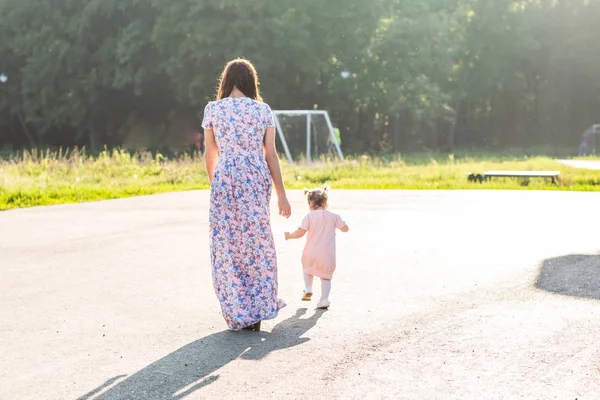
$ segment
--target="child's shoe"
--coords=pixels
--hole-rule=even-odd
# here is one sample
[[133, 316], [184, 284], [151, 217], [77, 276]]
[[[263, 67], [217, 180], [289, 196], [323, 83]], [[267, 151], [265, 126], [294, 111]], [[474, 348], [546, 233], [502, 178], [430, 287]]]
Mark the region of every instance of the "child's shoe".
[[317, 309], [328, 309], [330, 305], [330, 303], [328, 299], [321, 299], [318, 304], [317, 307]]
[[303, 294], [302, 301], [311, 301], [311, 300], [313, 293], [309, 291], [304, 291]]

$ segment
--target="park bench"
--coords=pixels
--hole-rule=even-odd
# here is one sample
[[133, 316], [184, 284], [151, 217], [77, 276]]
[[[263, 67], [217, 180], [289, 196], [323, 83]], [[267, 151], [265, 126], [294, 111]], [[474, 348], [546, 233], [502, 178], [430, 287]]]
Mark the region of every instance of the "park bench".
[[482, 182], [485, 180], [490, 180], [493, 178], [523, 178], [527, 180], [530, 178], [540, 178], [551, 179], [553, 183], [557, 183], [559, 179], [560, 171], [487, 171], [482, 174], [470, 173], [468, 176], [468, 180], [472, 182]]

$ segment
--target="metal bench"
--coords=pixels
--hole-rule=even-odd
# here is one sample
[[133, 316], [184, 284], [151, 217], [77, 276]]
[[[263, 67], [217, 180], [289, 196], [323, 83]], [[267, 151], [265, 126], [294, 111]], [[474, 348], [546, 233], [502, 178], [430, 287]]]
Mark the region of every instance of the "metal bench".
[[551, 179], [553, 183], [557, 183], [559, 180], [560, 171], [487, 171], [482, 174], [473, 173], [469, 173], [468, 180], [472, 182], [481, 182], [489, 180], [493, 178], [523, 178], [527, 180], [530, 178], [542, 178]]

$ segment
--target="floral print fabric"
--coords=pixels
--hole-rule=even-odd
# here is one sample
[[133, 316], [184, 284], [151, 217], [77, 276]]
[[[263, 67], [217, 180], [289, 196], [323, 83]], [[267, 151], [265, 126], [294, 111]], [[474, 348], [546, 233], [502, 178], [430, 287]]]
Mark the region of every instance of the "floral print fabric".
[[219, 159], [211, 186], [209, 219], [210, 229], [212, 273], [215, 292], [220, 302], [223, 315], [230, 329], [238, 330], [261, 321], [275, 318], [285, 303], [278, 298], [277, 260], [270, 220], [269, 208], [272, 185], [271, 177], [263, 152], [263, 144], [266, 127], [275, 126], [269, 105], [244, 97], [239, 98], [227, 98], [208, 104], [205, 109], [202, 128], [213, 130], [219, 152]]

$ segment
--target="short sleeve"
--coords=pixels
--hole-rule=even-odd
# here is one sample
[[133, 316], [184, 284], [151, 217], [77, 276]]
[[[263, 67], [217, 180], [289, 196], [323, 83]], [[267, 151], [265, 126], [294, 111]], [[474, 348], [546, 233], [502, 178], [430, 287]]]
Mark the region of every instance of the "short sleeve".
[[275, 127], [275, 123], [272, 111], [268, 104], [265, 104], [265, 115], [264, 119], [265, 127]]
[[310, 214], [308, 214], [303, 218], [300, 228], [306, 231], [308, 231], [310, 226]]
[[339, 229], [343, 228], [346, 224], [346, 223], [341, 217], [341, 216], [336, 214], [335, 217], [335, 226], [338, 230]]
[[202, 128], [206, 130], [209, 129], [213, 129], [213, 124], [212, 107], [212, 103], [208, 103], [205, 108], [204, 111], [202, 123]]

